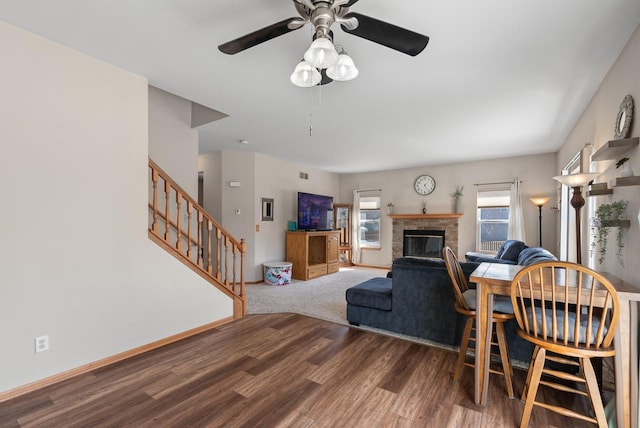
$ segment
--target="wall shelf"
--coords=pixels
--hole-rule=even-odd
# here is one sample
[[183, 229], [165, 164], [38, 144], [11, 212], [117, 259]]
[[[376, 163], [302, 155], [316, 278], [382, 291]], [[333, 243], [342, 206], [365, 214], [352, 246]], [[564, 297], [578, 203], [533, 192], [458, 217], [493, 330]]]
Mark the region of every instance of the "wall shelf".
[[595, 190], [591, 190], [587, 192], [587, 196], [593, 196], [610, 195], [614, 193], [613, 189], [599, 189]]
[[599, 227], [630, 227], [630, 220], [626, 220], [620, 219], [622, 220], [610, 220], [603, 222], [601, 226]]
[[592, 154], [591, 159], [593, 161], [614, 160], [619, 159], [622, 154], [633, 148], [638, 146], [640, 142], [640, 137], [634, 137], [632, 138], [613, 140], [609, 141]]
[[609, 189], [607, 186], [607, 183], [594, 183], [590, 185], [590, 190], [585, 194], [588, 196], [593, 196], [608, 195], [613, 194], [613, 189]]
[[640, 176], [630, 176], [628, 177], [617, 177], [616, 180], [616, 187], [627, 186], [640, 185]]

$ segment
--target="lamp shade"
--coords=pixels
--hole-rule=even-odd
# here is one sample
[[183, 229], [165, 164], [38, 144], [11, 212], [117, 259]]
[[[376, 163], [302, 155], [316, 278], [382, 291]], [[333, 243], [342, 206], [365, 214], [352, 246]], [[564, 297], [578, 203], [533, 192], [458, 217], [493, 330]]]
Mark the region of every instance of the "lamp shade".
[[552, 177], [556, 180], [567, 186], [572, 187], [581, 187], [587, 184], [602, 174], [600, 173], [579, 173], [575, 174], [571, 174]]
[[297, 64], [293, 72], [290, 77], [290, 81], [295, 85], [301, 87], [309, 87], [317, 85], [321, 80], [321, 75], [319, 71], [314, 67], [305, 61], [301, 61], [301, 62]]
[[530, 200], [533, 204], [539, 207], [541, 207], [545, 205], [549, 200], [551, 198], [547, 197], [534, 197], [530, 198]]
[[332, 42], [328, 39], [324, 37], [317, 37], [312, 43], [308, 50], [305, 52], [304, 57], [305, 61], [317, 68], [326, 68], [338, 62], [338, 54]]
[[351, 80], [358, 76], [359, 71], [355, 65], [352, 58], [345, 53], [341, 53], [338, 57], [338, 62], [335, 64], [327, 68], [327, 75], [332, 79], [338, 81], [346, 81]]

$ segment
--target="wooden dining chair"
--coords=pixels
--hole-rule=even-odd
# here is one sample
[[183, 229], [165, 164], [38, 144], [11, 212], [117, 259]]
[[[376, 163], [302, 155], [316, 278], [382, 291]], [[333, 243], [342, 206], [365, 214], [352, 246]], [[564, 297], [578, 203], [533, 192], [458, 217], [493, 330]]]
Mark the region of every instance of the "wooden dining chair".
[[[467, 351], [475, 349], [476, 290], [469, 287], [462, 269], [454, 252], [448, 246], [443, 248], [443, 257], [451, 280], [456, 301], [455, 310], [466, 317], [466, 322], [454, 373], [454, 380], [459, 380], [464, 366], [475, 367], [473, 363], [467, 361]], [[501, 370], [490, 369], [490, 373], [504, 375], [508, 397], [514, 399], [514, 394], [512, 378], [513, 372], [507, 344], [504, 323], [509, 320], [514, 318], [511, 302], [508, 296], [494, 296], [494, 310], [492, 317], [494, 327], [491, 345], [493, 351], [497, 348], [498, 354], [492, 353], [492, 357], [497, 357], [501, 363]], [[470, 341], [474, 344], [473, 348], [469, 347]]]
[[[599, 357], [609, 357], [615, 354], [612, 343], [619, 318], [619, 301], [613, 285], [600, 274], [584, 266], [568, 262], [550, 261], [527, 266], [514, 277], [511, 287], [511, 298], [519, 329], [517, 333], [524, 339], [534, 344], [535, 348], [525, 383], [522, 398], [525, 404], [520, 427], [527, 427], [534, 405], [571, 417], [595, 423], [600, 427], [608, 427], [596, 376], [591, 359]], [[573, 409], [536, 401], [539, 385], [588, 397], [595, 416], [581, 413]], [[565, 365], [573, 369], [567, 372], [558, 369]], [[555, 363], [554, 367], [547, 367], [550, 360]]]

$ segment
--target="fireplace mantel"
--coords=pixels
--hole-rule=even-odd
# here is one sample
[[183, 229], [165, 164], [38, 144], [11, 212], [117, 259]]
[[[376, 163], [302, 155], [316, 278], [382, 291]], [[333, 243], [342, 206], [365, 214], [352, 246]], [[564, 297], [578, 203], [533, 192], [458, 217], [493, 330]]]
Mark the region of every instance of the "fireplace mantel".
[[436, 214], [429, 213], [425, 214], [389, 214], [388, 217], [394, 219], [445, 219], [458, 218], [462, 216], [462, 213], [446, 213]]

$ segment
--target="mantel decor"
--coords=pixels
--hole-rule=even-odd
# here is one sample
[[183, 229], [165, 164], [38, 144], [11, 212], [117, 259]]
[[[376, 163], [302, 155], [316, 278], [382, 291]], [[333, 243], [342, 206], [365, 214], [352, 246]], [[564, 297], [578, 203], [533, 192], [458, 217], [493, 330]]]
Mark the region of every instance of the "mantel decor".
[[456, 213], [460, 212], [460, 199], [463, 195], [462, 191], [464, 190], [464, 186], [456, 185], [456, 190], [452, 196], [454, 197], [454, 212]]
[[392, 214], [388, 215], [389, 218], [396, 219], [441, 219], [458, 218], [462, 216], [462, 213], [439, 213], [441, 214], [433, 213], [426, 214]]

